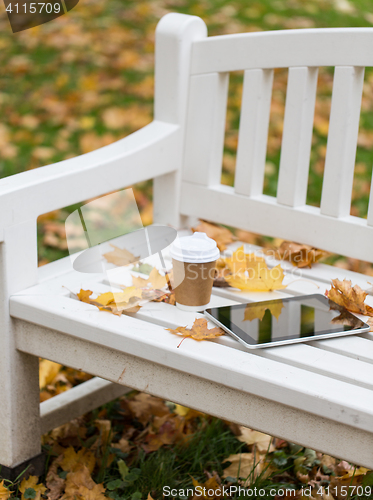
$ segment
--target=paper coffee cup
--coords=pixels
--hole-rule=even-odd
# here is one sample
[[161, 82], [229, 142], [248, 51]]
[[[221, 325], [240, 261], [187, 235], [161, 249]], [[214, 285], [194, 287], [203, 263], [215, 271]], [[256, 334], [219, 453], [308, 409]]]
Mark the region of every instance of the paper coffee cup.
[[181, 310], [197, 311], [202, 310], [207, 306], [210, 301], [215, 271], [216, 260], [219, 258], [220, 254], [215, 241], [208, 237], [205, 233], [200, 232], [196, 232], [191, 236], [182, 237], [175, 240], [170, 250], [170, 256], [172, 257], [176, 304]]

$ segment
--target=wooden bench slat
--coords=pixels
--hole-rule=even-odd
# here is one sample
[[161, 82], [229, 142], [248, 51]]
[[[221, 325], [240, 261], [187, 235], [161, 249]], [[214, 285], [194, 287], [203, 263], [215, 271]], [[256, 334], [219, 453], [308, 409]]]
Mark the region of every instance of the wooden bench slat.
[[235, 184], [235, 192], [250, 196], [255, 196], [263, 192], [264, 173], [266, 157], [267, 143], [271, 101], [273, 80], [273, 70], [254, 69], [245, 71], [244, 76], [242, 100], [236, 166], [234, 186]]
[[343, 66], [335, 68], [329, 127], [320, 210], [322, 214], [334, 217], [344, 217], [350, 215], [352, 190], [356, 152], [362, 94], [364, 79], [364, 67]]
[[277, 199], [278, 203], [290, 206], [305, 205], [306, 201], [311, 147], [318, 72], [318, 68], [298, 67], [296, 68], [289, 68], [285, 110], [279, 174], [277, 193]]

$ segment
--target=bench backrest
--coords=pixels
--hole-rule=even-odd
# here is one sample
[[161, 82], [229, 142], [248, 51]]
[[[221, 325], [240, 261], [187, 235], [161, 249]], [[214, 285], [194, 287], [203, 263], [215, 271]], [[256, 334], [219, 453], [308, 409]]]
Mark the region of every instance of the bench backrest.
[[[182, 215], [199, 217], [255, 232], [310, 244], [334, 252], [373, 262], [373, 203], [370, 199], [367, 219], [350, 216], [352, 190], [365, 66], [373, 66], [373, 28], [331, 29], [292, 30], [205, 37], [193, 42], [190, 63], [190, 76], [185, 131], [185, 138], [180, 206]], [[327, 147], [320, 208], [306, 205], [306, 200], [318, 72], [320, 66], [335, 66]], [[289, 68], [277, 194], [277, 198], [263, 195], [263, 185], [274, 68]], [[221, 185], [222, 158], [223, 154], [229, 71], [244, 70], [243, 90], [234, 187]]]

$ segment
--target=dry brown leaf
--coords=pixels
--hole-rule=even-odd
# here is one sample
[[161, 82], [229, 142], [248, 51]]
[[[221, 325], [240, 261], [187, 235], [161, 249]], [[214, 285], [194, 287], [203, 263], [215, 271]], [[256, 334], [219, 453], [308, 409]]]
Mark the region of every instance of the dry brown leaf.
[[161, 417], [170, 413], [168, 408], [162, 399], [155, 397], [145, 393], [140, 393], [128, 402], [128, 406], [130, 410], [143, 425], [145, 425], [155, 416]]
[[[48, 490], [47, 496], [48, 500], [57, 500], [61, 497], [64, 490], [65, 484], [65, 479], [61, 478], [58, 473], [58, 468], [60, 464], [61, 457], [60, 457], [54, 461], [48, 471], [46, 478], [46, 485], [49, 491]], [[1, 495], [0, 499], [1, 500]]]
[[128, 440], [124, 438], [121, 438], [118, 443], [111, 443], [111, 447], [119, 449], [122, 453], [128, 453], [130, 452], [132, 448], [130, 445]]
[[222, 463], [231, 462], [231, 465], [224, 469], [223, 478], [232, 477], [239, 477], [246, 480], [245, 485], [247, 485], [250, 481], [249, 475], [250, 477], [251, 473], [255, 478], [259, 475], [266, 469], [264, 475], [263, 473], [263, 478], [268, 477], [272, 471], [266, 462], [262, 459], [254, 461], [254, 453], [243, 453], [230, 456]]
[[197, 341], [208, 340], [213, 339], [225, 334], [224, 330], [218, 327], [208, 329], [207, 319], [199, 318], [195, 320], [191, 330], [186, 327], [179, 327], [175, 329], [165, 329], [172, 333], [186, 338], [192, 338]]
[[36, 500], [41, 500], [41, 495], [45, 493], [46, 489], [46, 487], [42, 484], [38, 484], [38, 477], [36, 476], [29, 476], [27, 479], [23, 479], [19, 487], [19, 490], [22, 494], [22, 500], [26, 500], [25, 496], [24, 495], [27, 489], [30, 488], [34, 489], [34, 490], [36, 494], [34, 498]]
[[271, 269], [268, 268], [265, 262], [253, 262], [250, 266], [248, 275], [241, 273], [242, 274], [229, 275], [225, 276], [225, 279], [232, 287], [237, 288], [243, 291], [269, 291], [278, 290], [286, 288], [286, 285], [283, 285], [284, 274], [280, 264]]
[[308, 245], [295, 243], [296, 242], [283, 241], [282, 243], [276, 252], [276, 257], [283, 260], [289, 260], [295, 267], [302, 268], [307, 267], [311, 268], [313, 263], [315, 263], [319, 260], [327, 255], [327, 253], [323, 251]]
[[183, 431], [185, 422], [183, 418], [175, 414], [167, 414], [161, 417], [155, 417], [153, 424], [154, 432], [150, 432], [146, 437], [146, 441], [142, 446], [145, 452], [149, 452], [156, 451], [164, 445], [171, 445], [183, 440], [184, 436]]
[[215, 240], [220, 251], [225, 250], [227, 245], [233, 242], [235, 239], [234, 235], [232, 234], [230, 230], [222, 226], [220, 226], [201, 220], [198, 226], [192, 229], [193, 232], [203, 232], [207, 234], [207, 236]]
[[334, 279], [330, 290], [325, 293], [328, 298], [352, 312], [370, 316], [373, 316], [373, 308], [364, 303], [365, 299], [368, 294], [357, 285], [356, 284], [353, 288], [350, 280], [344, 280]]
[[107, 261], [107, 262], [111, 263], [117, 266], [124, 266], [138, 261], [141, 257], [135, 257], [132, 253], [125, 249], [121, 249], [113, 244], [109, 244], [115, 249], [102, 255]]
[[273, 440], [272, 437], [266, 434], [247, 428], [243, 426], [239, 426], [240, 432], [241, 430], [241, 435], [238, 436], [238, 440], [245, 443], [249, 445], [255, 445], [256, 449], [261, 453], [267, 453], [265, 452], [272, 453], [275, 449], [271, 441]]

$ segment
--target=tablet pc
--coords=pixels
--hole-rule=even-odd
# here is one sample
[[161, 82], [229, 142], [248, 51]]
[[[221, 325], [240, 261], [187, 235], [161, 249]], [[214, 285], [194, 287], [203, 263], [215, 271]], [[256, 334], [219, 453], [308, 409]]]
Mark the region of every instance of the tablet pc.
[[230, 306], [206, 309], [205, 315], [232, 336], [250, 349], [277, 346], [287, 344], [316, 340], [361, 333], [369, 331], [370, 327], [343, 307], [320, 294], [299, 296], [260, 302], [254, 302]]

